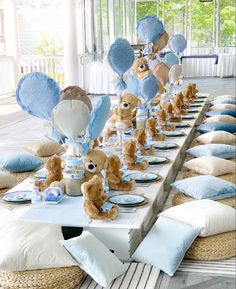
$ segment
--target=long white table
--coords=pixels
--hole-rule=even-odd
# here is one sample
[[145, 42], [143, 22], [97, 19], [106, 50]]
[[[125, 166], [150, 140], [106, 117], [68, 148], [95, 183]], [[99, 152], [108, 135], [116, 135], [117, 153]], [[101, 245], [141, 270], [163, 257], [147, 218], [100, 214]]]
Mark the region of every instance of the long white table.
[[[191, 126], [188, 128], [180, 129], [185, 131], [185, 136], [176, 138], [167, 138], [167, 141], [173, 142], [177, 144], [178, 148], [167, 151], [156, 150], [156, 155], [169, 157], [170, 161], [168, 164], [149, 166], [147, 171], [158, 173], [162, 178], [160, 181], [151, 184], [147, 187], [136, 187], [134, 193], [142, 195], [148, 198], [148, 204], [139, 208], [133, 213], [119, 213], [117, 220], [107, 221], [88, 220], [83, 211], [83, 197], [66, 197], [74, 201], [70, 203], [66, 202], [63, 210], [63, 203], [56, 208], [61, 213], [59, 218], [52, 220], [60, 225], [84, 227], [84, 229], [92, 232], [112, 250], [121, 260], [128, 260], [140, 242], [143, 236], [155, 219], [159, 211], [161, 210], [168, 195], [167, 191], [168, 187], [173, 180], [184, 158], [185, 151], [189, 144], [195, 131], [195, 126], [199, 124], [206, 108], [206, 106], [199, 108], [199, 112], [194, 114], [195, 119], [187, 120]], [[29, 213], [32, 209], [31, 205], [10, 206], [0, 202], [0, 211], [5, 212], [5, 217], [22, 218], [31, 219]], [[30, 188], [30, 177], [9, 191], [13, 191]], [[37, 219], [45, 222], [45, 214]], [[112, 153], [120, 154], [121, 152], [118, 148], [117, 151], [113, 150]], [[47, 205], [49, 210], [54, 205]], [[52, 221], [48, 215], [48, 222]], [[79, 205], [75, 207], [75, 201]], [[40, 211], [40, 207], [34, 209]], [[78, 211], [78, 216], [76, 213], [76, 207]], [[65, 205], [69, 206], [65, 210]], [[66, 212], [63, 218], [64, 211]]]

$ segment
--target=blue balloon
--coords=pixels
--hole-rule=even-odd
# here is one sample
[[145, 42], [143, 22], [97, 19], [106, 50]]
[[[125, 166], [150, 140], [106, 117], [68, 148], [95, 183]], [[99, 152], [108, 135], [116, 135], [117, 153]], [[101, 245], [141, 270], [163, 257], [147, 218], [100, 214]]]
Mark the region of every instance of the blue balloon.
[[177, 54], [182, 52], [186, 49], [187, 45], [187, 42], [184, 36], [180, 34], [177, 34], [175, 35], [169, 40], [168, 45], [170, 49], [173, 53], [177, 53]]
[[127, 81], [126, 79], [127, 87], [124, 91], [124, 93], [131, 93], [137, 97], [140, 95], [139, 86], [139, 82], [137, 78], [134, 74], [128, 73], [127, 76]]
[[148, 101], [155, 97], [157, 93], [158, 89], [158, 83], [156, 77], [154, 75], [150, 75], [144, 78], [144, 79], [140, 81], [140, 91], [142, 98], [146, 101]]
[[153, 43], [158, 40], [165, 31], [162, 21], [160, 20], [155, 16], [147, 16], [138, 20], [136, 28], [138, 36], [145, 44]]
[[60, 89], [57, 83], [53, 79], [49, 77], [45, 74], [40, 72], [32, 72], [23, 77], [19, 82], [17, 87], [16, 94], [16, 100], [23, 110], [34, 116], [44, 119], [49, 120], [51, 116], [52, 109], [57, 105], [60, 99]]
[[86, 134], [89, 137], [94, 140], [99, 136], [102, 131], [109, 116], [111, 103], [108, 95], [104, 95], [106, 96], [102, 96], [97, 103], [91, 114], [91, 118], [87, 127]]
[[178, 64], [179, 64], [179, 59], [174, 53], [170, 52], [166, 54], [165, 53], [164, 60], [164, 61], [169, 67], [170, 69], [173, 65]]
[[125, 39], [121, 38], [117, 38], [115, 42], [111, 46], [109, 50], [107, 58], [110, 65], [113, 70], [114, 71], [120, 76], [121, 76], [131, 67], [133, 63], [135, 58], [134, 53], [134, 51], [129, 42]]

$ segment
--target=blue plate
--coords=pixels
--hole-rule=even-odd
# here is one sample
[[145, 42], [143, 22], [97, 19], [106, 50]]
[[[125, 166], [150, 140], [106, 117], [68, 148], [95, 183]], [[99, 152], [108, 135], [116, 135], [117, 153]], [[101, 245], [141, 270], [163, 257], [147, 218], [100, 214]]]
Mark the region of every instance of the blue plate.
[[183, 115], [182, 118], [183, 119], [195, 119], [195, 116], [190, 114], [185, 114], [187, 115]]
[[188, 109], [188, 113], [195, 113], [199, 112], [199, 110], [195, 108], [190, 109], [192, 108]]
[[127, 182], [131, 180], [135, 180], [137, 182], [151, 182], [159, 180], [161, 177], [158, 175], [154, 173], [145, 173], [139, 172], [136, 172], [129, 174], [125, 176], [124, 175], [123, 181]]
[[201, 99], [197, 99], [196, 98], [195, 103], [204, 103], [204, 102], [203, 98], [207, 98], [205, 97], [198, 97]]
[[141, 196], [132, 194], [123, 194], [119, 195], [113, 196], [109, 198], [109, 202], [114, 203], [112, 204], [123, 205], [132, 205], [139, 204], [143, 202], [144, 202], [145, 198]]
[[198, 107], [202, 107], [202, 104], [198, 103], [193, 103], [195, 104], [192, 104], [189, 106], [193, 108]]
[[183, 136], [186, 134], [182, 131], [162, 131], [164, 135], [165, 134], [167, 137], [178, 137]]
[[3, 198], [4, 201], [11, 202], [22, 203], [31, 202], [31, 198], [32, 192], [30, 191], [18, 191], [16, 192], [11, 192], [4, 195]]
[[170, 124], [175, 125], [176, 128], [183, 128], [190, 127], [190, 124], [186, 122], [181, 122], [179, 123], [172, 123]]
[[160, 164], [169, 162], [169, 159], [165, 157], [159, 156], [142, 156], [138, 158], [137, 163], [139, 163], [145, 160], [151, 165]]
[[153, 146], [155, 149], [164, 150], [173, 149], [177, 147], [177, 144], [173, 143], [168, 143], [164, 141], [165, 142], [158, 142], [158, 143], [153, 145]]

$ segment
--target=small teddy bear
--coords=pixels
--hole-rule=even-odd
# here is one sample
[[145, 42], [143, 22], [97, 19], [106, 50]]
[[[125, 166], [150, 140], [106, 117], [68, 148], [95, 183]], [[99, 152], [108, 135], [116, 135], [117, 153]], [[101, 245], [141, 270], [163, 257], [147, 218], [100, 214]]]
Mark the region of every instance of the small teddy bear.
[[102, 179], [103, 177], [101, 173], [102, 170], [105, 169], [106, 165], [107, 157], [105, 153], [103, 151], [95, 149], [91, 149], [88, 154], [84, 157], [83, 158], [84, 167], [85, 175], [84, 180], [87, 181], [88, 181], [93, 178], [94, 175], [96, 175]]
[[141, 155], [145, 155], [143, 156], [150, 155], [154, 155], [155, 153], [155, 148], [154, 150], [153, 146], [147, 147], [147, 143], [146, 140], [147, 136], [145, 130], [141, 128], [140, 129], [136, 129], [134, 132], [134, 139], [137, 143], [138, 144]]
[[153, 47], [153, 52], [156, 53], [160, 52], [163, 48], [165, 48], [168, 43], [169, 37], [168, 33], [165, 30], [164, 32], [158, 40], [154, 42]]
[[120, 106], [113, 109], [111, 117], [107, 120], [106, 127], [110, 130], [118, 129], [126, 130], [124, 129], [129, 129], [133, 127], [132, 121], [135, 116], [135, 114], [133, 110], [137, 108], [137, 107], [140, 103], [140, 100], [132, 94], [130, 93], [125, 93], [125, 94], [121, 96], [120, 105]]
[[135, 188], [135, 181], [133, 180], [131, 180], [127, 182], [122, 181], [123, 172], [120, 171], [120, 170], [122, 166], [121, 162], [118, 156], [116, 155], [112, 155], [108, 157], [107, 162], [106, 177], [108, 184], [109, 188], [113, 190], [126, 191], [127, 191], [131, 190]]
[[[167, 113], [165, 109], [161, 109], [157, 112], [157, 116], [159, 123], [160, 124], [162, 129], [168, 131], [173, 131], [177, 128], [173, 125], [167, 124], [166, 117], [167, 119]], [[164, 105], [169, 107], [170, 103], [168, 103], [166, 104]]]
[[136, 142], [133, 140], [132, 140], [125, 142], [123, 145], [123, 151], [124, 161], [127, 165], [128, 169], [133, 170], [143, 170], [147, 169], [148, 165], [148, 163], [147, 161], [137, 162], [137, 157], [135, 153], [137, 152]]
[[153, 117], [149, 117], [151, 118], [147, 119], [146, 124], [146, 131], [148, 136], [152, 138], [152, 140], [157, 141], [164, 141], [165, 139], [165, 135], [161, 134], [157, 128], [156, 129], [157, 123], [157, 119]]
[[51, 184], [52, 183], [56, 181], [60, 181], [63, 179], [61, 163], [62, 162], [59, 156], [58, 155], [54, 155], [50, 157], [49, 158], [45, 163], [45, 167], [47, 170], [47, 177], [45, 181], [43, 183], [38, 180], [35, 181], [35, 186], [37, 186], [38, 187], [40, 191], [42, 191], [49, 187]]
[[137, 77], [139, 80], [143, 80], [146, 77], [150, 75], [152, 75], [152, 70], [149, 69], [148, 62], [146, 58], [142, 57], [141, 58], [137, 58], [134, 62], [132, 68], [131, 68], [133, 72]]
[[101, 178], [95, 175], [92, 179], [87, 182], [86, 182], [81, 185], [81, 189], [84, 197], [84, 210], [89, 219], [104, 220], [110, 220], [116, 219], [118, 215], [119, 207], [116, 205], [113, 206], [110, 211], [104, 212], [100, 212], [100, 207], [107, 201], [108, 197], [104, 192], [104, 188], [103, 187]]

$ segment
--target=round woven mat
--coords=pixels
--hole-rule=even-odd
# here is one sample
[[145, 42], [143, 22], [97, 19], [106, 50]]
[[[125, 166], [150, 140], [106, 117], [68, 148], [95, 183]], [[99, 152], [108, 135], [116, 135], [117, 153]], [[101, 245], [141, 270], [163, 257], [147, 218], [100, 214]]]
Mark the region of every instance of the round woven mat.
[[[179, 192], [174, 195], [172, 199], [172, 206], [173, 206], [179, 205], [190, 201], [197, 200], [193, 198], [188, 196], [183, 193]], [[236, 208], [236, 197], [233, 197], [224, 199], [220, 200], [217, 200], [217, 201], [226, 205], [228, 205], [234, 208]]]
[[[236, 174], [234, 173], [228, 173], [230, 174], [220, 175], [222, 176], [217, 176], [217, 177], [227, 181], [229, 181], [235, 184], [236, 184]], [[202, 175], [203, 174], [196, 173], [198, 172], [190, 171], [186, 171], [188, 172], [184, 172], [183, 175], [184, 180], [185, 178], [189, 178]]]
[[231, 231], [233, 232], [228, 232], [212, 236], [206, 237], [197, 237], [196, 239], [188, 250], [185, 255], [185, 258], [189, 259], [198, 260], [220, 260], [225, 259], [236, 256], [236, 231]]
[[56, 268], [39, 270], [35, 270], [16, 272], [0, 271], [0, 288], [9, 289], [73, 289], [82, 281], [83, 277], [83, 271], [77, 266], [72, 266], [74, 267]]

